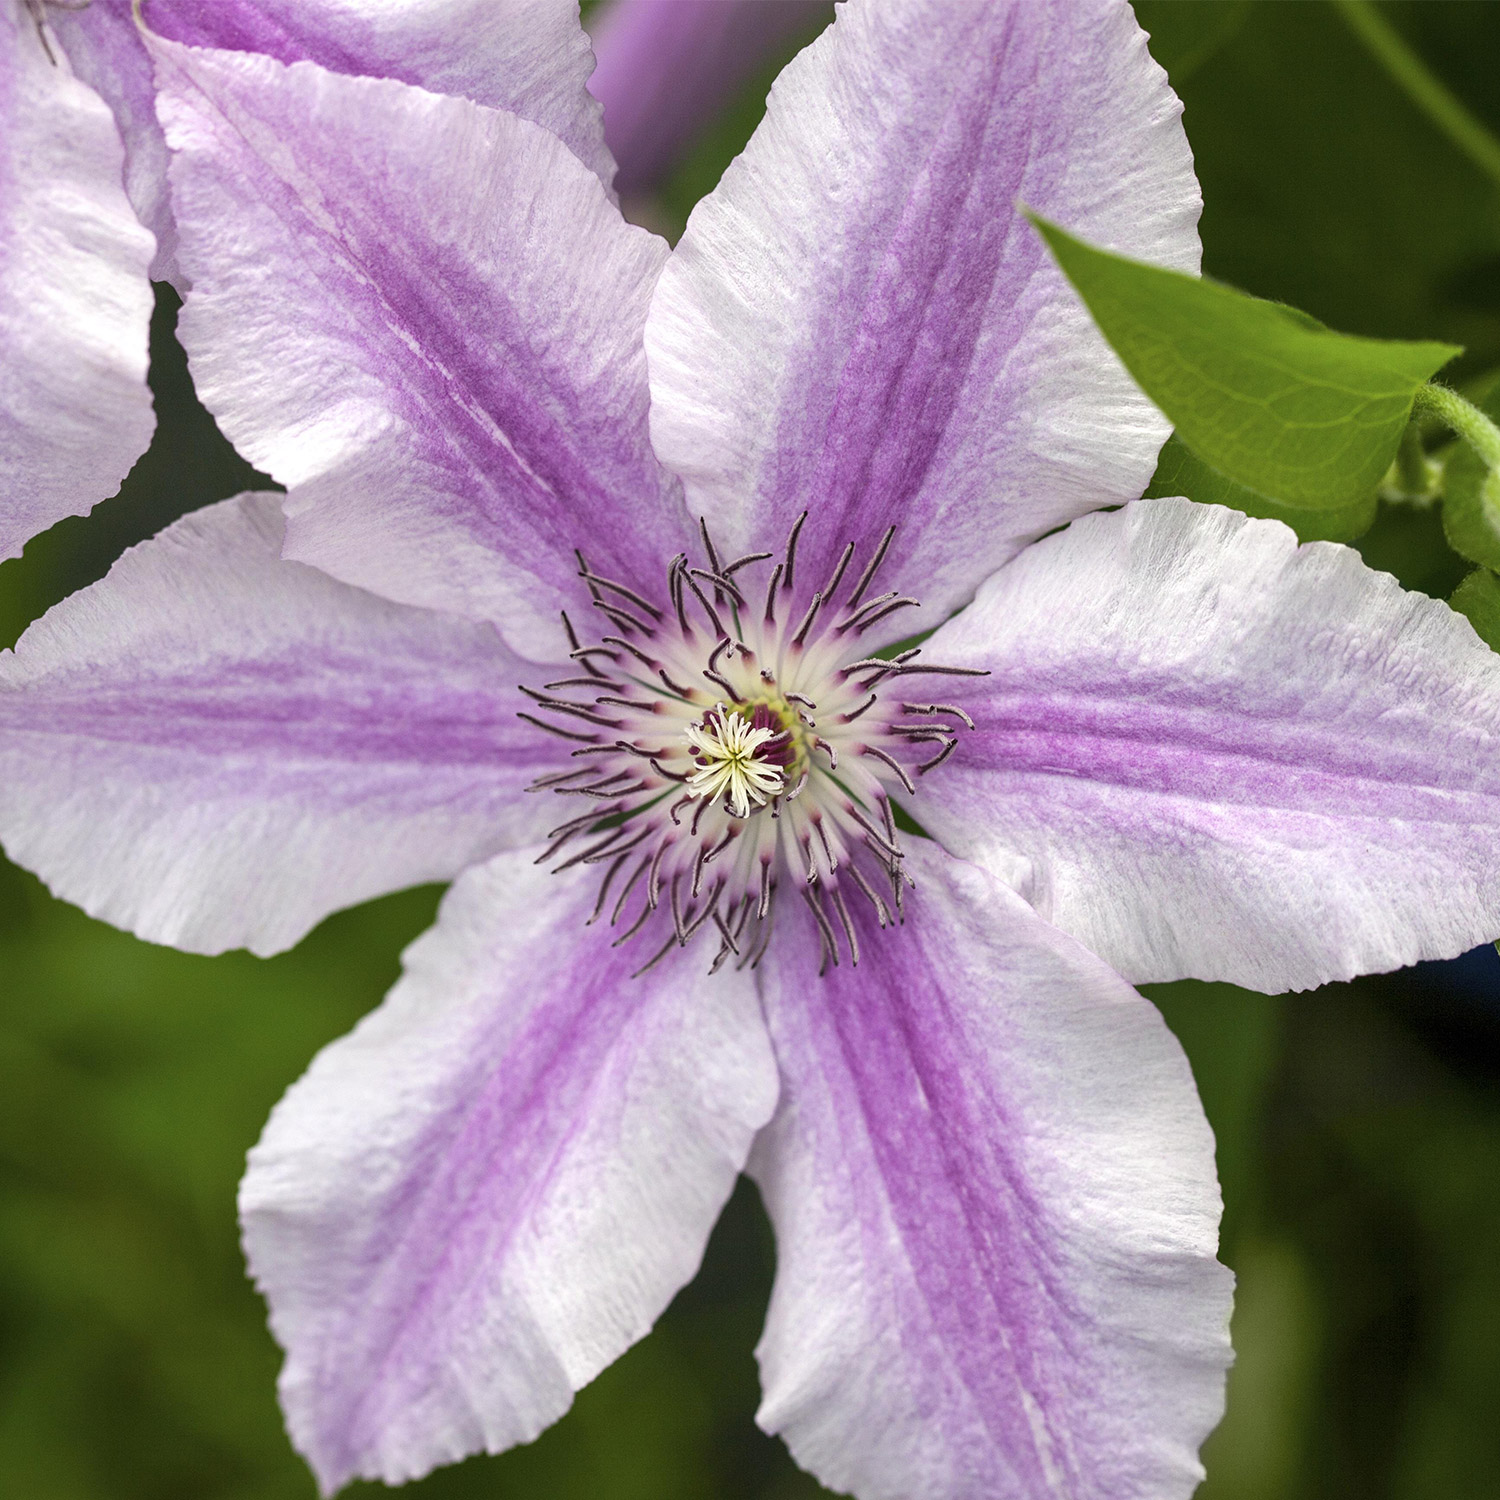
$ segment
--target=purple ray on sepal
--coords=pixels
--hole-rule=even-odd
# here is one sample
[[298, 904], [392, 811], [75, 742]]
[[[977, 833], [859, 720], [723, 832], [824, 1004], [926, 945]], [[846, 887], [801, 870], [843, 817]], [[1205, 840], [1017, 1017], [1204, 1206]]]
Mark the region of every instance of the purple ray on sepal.
[[776, 1072], [751, 976], [720, 974], [707, 994], [699, 954], [674, 955], [641, 980], [628, 979], [639, 955], [578, 937], [593, 900], [592, 882], [538, 871], [531, 852], [502, 856], [460, 878], [445, 901], [437, 926], [407, 951], [405, 976], [376, 1013], [322, 1053], [277, 1108], [251, 1160], [240, 1198], [250, 1267], [271, 1304], [273, 1329], [288, 1353], [280, 1388], [290, 1431], [328, 1493], [358, 1474], [397, 1483], [469, 1453], [528, 1441], [566, 1410], [574, 1392], [642, 1335], [697, 1266], [710, 1229], [777, 1097]]
[[157, 42], [162, 115], [174, 150], [173, 181], [183, 263], [194, 283], [180, 323], [200, 396], [242, 453], [289, 488], [287, 554], [406, 603], [431, 605], [494, 620], [517, 648], [542, 656], [558, 649], [557, 609], [587, 602], [573, 548], [585, 547], [600, 573], [639, 587], [656, 587], [661, 563], [689, 534], [677, 484], [658, 465], [647, 435], [648, 394], [640, 328], [667, 246], [623, 221], [596, 179], [553, 136], [516, 116], [384, 81], [346, 78], [310, 66]]
[[39, 873], [60, 896], [152, 940], [206, 953], [242, 945], [264, 954], [289, 946], [333, 909], [403, 886], [452, 877], [474, 861], [538, 835], [555, 817], [522, 789], [554, 760], [514, 713], [517, 674], [529, 671], [486, 625], [393, 604], [278, 557], [282, 530], [277, 494], [246, 495], [193, 514], [124, 556], [105, 579], [58, 605], [0, 657], [0, 838], [11, 857]]
[[904, 927], [881, 934], [862, 903], [854, 908], [869, 961], [816, 976], [818, 943], [806, 918], [766, 955], [763, 999], [782, 1074], [782, 1103], [751, 1158], [777, 1233], [778, 1274], [760, 1354], [765, 1400], [759, 1417], [825, 1485], [871, 1500], [1109, 1500], [1129, 1494], [1186, 1500], [1202, 1474], [1196, 1448], [1221, 1413], [1231, 1278], [1214, 1259], [1219, 1203], [1210, 1135], [1185, 1058], [1154, 1008], [1080, 945], [1048, 926], [998, 880], [915, 839], [907, 854], [915, 881]]
[[970, 608], [935, 635], [928, 649], [948, 662], [988, 667], [991, 676], [956, 681], [950, 694], [979, 724], [925, 791], [923, 823], [951, 849], [1006, 871], [1040, 911], [1137, 982], [1199, 976], [1276, 992], [1459, 953], [1500, 928], [1500, 700], [1495, 691], [1496, 660], [1460, 615], [1364, 566], [1355, 551], [1323, 542], [1300, 547], [1284, 525], [1170, 498], [1079, 521], [1001, 569]]
[[900, 635], [937, 624], [1023, 544], [1082, 512], [1139, 496], [1168, 427], [1126, 374], [1014, 205], [1023, 201], [1102, 244], [1184, 270], [1197, 269], [1199, 196], [1177, 103], [1127, 6], [1100, 0], [938, 6], [903, 0], [883, 6], [851, 6], [777, 79], [764, 123], [713, 194], [699, 204], [659, 286], [648, 325], [657, 451], [684, 477], [691, 508], [705, 512], [732, 551], [782, 531], [807, 508], [806, 564], [824, 572], [847, 540], [866, 547], [893, 522], [903, 527], [911, 575], [923, 579], [923, 612], [880, 629]]

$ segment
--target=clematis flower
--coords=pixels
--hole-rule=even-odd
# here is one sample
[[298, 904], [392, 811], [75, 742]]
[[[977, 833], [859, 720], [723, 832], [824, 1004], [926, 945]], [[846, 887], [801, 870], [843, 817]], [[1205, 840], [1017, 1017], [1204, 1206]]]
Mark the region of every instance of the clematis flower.
[[329, 1492], [357, 1474], [393, 1481], [532, 1438], [651, 1323], [692, 1271], [739, 1171], [758, 1182], [778, 1238], [758, 1419], [825, 1483], [868, 1500], [1189, 1494], [1221, 1403], [1230, 1277], [1216, 1262], [1212, 1145], [1181, 1050], [1131, 983], [1199, 974], [1277, 990], [1460, 951], [1500, 930], [1500, 666], [1458, 615], [1273, 522], [1140, 494], [1165, 433], [1015, 210], [1017, 200], [1120, 252], [1192, 270], [1199, 202], [1177, 104], [1124, 3], [854, 3], [778, 80], [763, 126], [673, 250], [622, 220], [596, 176], [551, 132], [502, 110], [304, 63], [154, 41], [187, 297], [182, 326], [200, 393], [242, 453], [288, 486], [192, 514], [35, 624], [0, 668], [0, 833], [10, 854], [97, 916], [194, 951], [285, 948], [334, 908], [423, 879], [455, 882], [388, 999], [287, 1093], [252, 1155], [241, 1198], [248, 1256], [286, 1355], [280, 1390], [291, 1436]]
[[[155, 112], [152, 64], [128, 0], [0, 0], [0, 485], [0, 560], [19, 555], [26, 541], [67, 515], [82, 515], [115, 491], [151, 439], [154, 423], [146, 378], [152, 279], [182, 282], [166, 180], [167, 150]], [[513, 111], [554, 131], [609, 185], [615, 167], [603, 140], [599, 108], [582, 88], [594, 64], [569, 0], [179, 0], [145, 0], [142, 13], [156, 31], [185, 42], [266, 54], [287, 62], [307, 58], [344, 73], [391, 77]]]

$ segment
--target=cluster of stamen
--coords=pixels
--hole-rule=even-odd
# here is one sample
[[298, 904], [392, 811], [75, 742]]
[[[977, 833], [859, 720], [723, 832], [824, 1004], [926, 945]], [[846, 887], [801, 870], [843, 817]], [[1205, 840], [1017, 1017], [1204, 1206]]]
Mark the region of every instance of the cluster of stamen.
[[920, 647], [862, 656], [861, 636], [917, 601], [892, 591], [867, 598], [895, 531], [887, 531], [862, 572], [841, 598], [855, 547], [846, 545], [830, 579], [797, 611], [796, 556], [803, 515], [752, 602], [745, 570], [774, 561], [771, 553], [755, 553], [722, 564], [704, 526], [705, 567], [680, 554], [669, 564], [664, 606], [578, 562], [596, 608], [613, 628], [585, 645], [566, 614], [562, 619], [578, 674], [524, 690], [537, 708], [520, 717], [575, 745], [570, 768], [540, 778], [530, 789], [586, 798], [593, 806], [554, 829], [538, 863], [605, 866], [591, 922], [620, 928], [617, 945], [637, 936], [658, 914], [671, 930], [637, 974], [711, 926], [720, 943], [711, 973], [733, 957], [741, 967], [758, 963], [770, 939], [779, 894], [790, 889], [808, 905], [820, 936], [823, 968], [861, 957], [849, 901], [868, 901], [881, 928], [902, 919], [906, 875], [892, 796], [915, 793], [919, 779], [949, 757], [970, 717], [955, 704], [902, 702], [886, 686], [920, 674], [980, 675], [969, 670], [919, 663]]

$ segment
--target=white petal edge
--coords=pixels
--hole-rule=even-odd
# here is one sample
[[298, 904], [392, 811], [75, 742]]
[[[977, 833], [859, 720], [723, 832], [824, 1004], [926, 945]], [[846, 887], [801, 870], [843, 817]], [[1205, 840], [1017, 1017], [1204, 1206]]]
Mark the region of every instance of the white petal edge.
[[279, 1384], [291, 1434], [329, 1493], [355, 1474], [397, 1483], [469, 1454], [527, 1442], [566, 1410], [576, 1391], [642, 1335], [697, 1267], [710, 1229], [777, 1097], [776, 1070], [750, 975], [705, 976], [702, 950], [673, 955], [638, 980], [639, 950], [611, 948], [608, 929], [582, 927], [595, 895], [588, 874], [552, 875], [533, 866], [533, 852], [503, 855], [457, 881], [434, 927], [406, 952], [404, 979], [354, 1033], [326, 1048], [278, 1106], [251, 1158], [240, 1198], [248, 1261], [271, 1306], [273, 1330], [289, 1355]]

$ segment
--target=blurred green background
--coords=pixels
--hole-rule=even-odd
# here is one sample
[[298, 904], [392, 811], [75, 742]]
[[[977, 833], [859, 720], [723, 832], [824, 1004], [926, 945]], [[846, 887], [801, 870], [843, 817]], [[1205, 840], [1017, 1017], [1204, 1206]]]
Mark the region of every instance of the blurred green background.
[[[432, 919], [437, 891], [409, 892], [333, 918], [290, 955], [196, 959], [136, 942], [52, 901], [29, 875], [0, 864], [0, 1494], [35, 1500], [307, 1500], [314, 1485], [282, 1435], [272, 1387], [279, 1359], [241, 1266], [232, 1207], [241, 1162], [272, 1103], [321, 1045], [349, 1028], [396, 976], [400, 948]], [[1500, 962], [1489, 948], [1461, 960], [1278, 999], [1189, 983], [1153, 991], [1190, 1055], [1218, 1141], [1226, 1207], [1223, 1255], [1240, 1277], [1228, 1417], [1208, 1445], [1204, 1500], [1493, 1500], [1500, 1487]], [[1500, 364], [1500, 189], [1373, 58], [1332, 3], [1142, 0], [1137, 8], [1181, 96], [1204, 190], [1206, 270], [1353, 332], [1456, 340], [1469, 348], [1456, 377], [1477, 379]], [[410, 1488], [413, 1495], [666, 1500], [791, 1500], [821, 1493], [755, 1425], [754, 1345], [774, 1266], [771, 1238], [754, 1193], [741, 1184], [698, 1274], [650, 1337], [582, 1394], [565, 1420], [530, 1448], [457, 1466]], [[159, 435], [117, 498], [52, 530], [0, 571], [0, 645], [10, 645], [27, 622], [181, 512], [257, 484], [195, 402], [174, 333], [176, 297], [163, 290], [152, 338]], [[1455, 97], [1500, 133], [1500, 5], [1433, 1], [1378, 8]], [[653, 202], [632, 207], [674, 234], [750, 133], [780, 56], [692, 144]], [[1360, 548], [1410, 586], [1444, 597], [1466, 569], [1446, 548], [1435, 513], [1389, 507]]]

